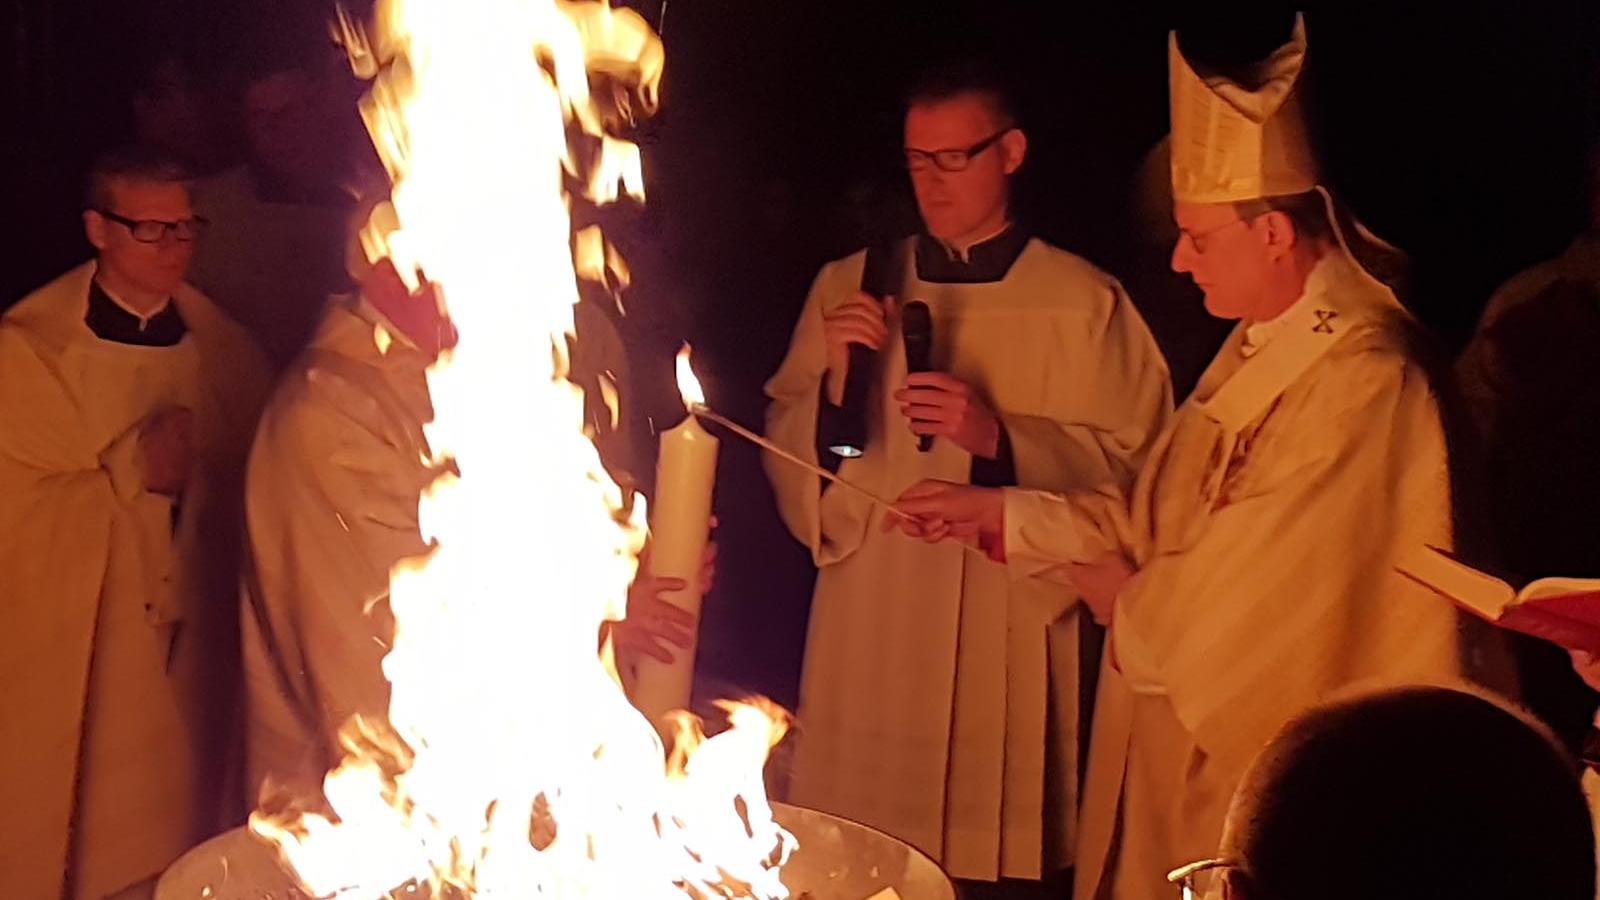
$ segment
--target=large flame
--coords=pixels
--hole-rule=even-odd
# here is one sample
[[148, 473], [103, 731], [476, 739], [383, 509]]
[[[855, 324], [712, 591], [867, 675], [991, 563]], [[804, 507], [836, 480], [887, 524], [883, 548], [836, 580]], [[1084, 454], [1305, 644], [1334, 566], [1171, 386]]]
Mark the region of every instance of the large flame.
[[728, 706], [733, 728], [701, 743], [697, 724], [690, 724], [669, 772], [655, 730], [626, 702], [613, 670], [595, 650], [600, 623], [621, 616], [644, 536], [642, 503], [630, 515], [583, 432], [582, 394], [566, 380], [576, 289], [575, 245], [587, 277], [616, 284], [627, 272], [597, 232], [573, 237], [564, 183], [576, 184], [598, 203], [643, 190], [638, 149], [616, 135], [637, 113], [653, 110], [662, 62], [661, 45], [639, 16], [598, 3], [557, 0], [380, 0], [370, 31], [342, 19], [342, 34], [357, 72], [374, 80], [361, 109], [394, 188], [362, 238], [370, 256], [391, 255], [403, 274], [422, 270], [437, 287], [461, 338], [428, 374], [436, 418], [426, 431], [444, 476], [420, 499], [419, 518], [434, 552], [393, 572], [391, 601], [397, 630], [383, 669], [393, 686], [388, 728], [355, 721], [345, 734], [346, 759], [324, 784], [329, 815], [253, 819], [254, 830], [276, 841], [306, 887], [322, 897], [377, 898], [412, 881], [484, 897], [577, 897], [786, 896], [776, 872], [794, 844], [772, 821], [760, 780], [764, 757], [788, 723], [781, 710], [761, 704]]

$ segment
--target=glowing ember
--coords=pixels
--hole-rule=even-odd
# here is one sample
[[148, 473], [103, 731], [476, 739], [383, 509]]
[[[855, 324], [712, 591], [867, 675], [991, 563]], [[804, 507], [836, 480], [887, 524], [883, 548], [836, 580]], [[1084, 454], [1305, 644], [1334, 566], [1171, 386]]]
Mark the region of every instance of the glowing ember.
[[[765, 704], [729, 705], [732, 729], [700, 743], [697, 723], [689, 723], [669, 774], [656, 732], [627, 702], [595, 642], [602, 619], [620, 617], [644, 533], [642, 503], [623, 521], [623, 499], [583, 432], [582, 397], [566, 379], [576, 288], [566, 176], [599, 202], [642, 190], [638, 149], [613, 133], [637, 112], [654, 109], [661, 45], [638, 16], [599, 3], [552, 0], [380, 0], [370, 40], [346, 20], [343, 35], [357, 72], [374, 79], [362, 111], [393, 182], [392, 205], [380, 208], [362, 240], [371, 256], [390, 255], [408, 277], [419, 267], [437, 286], [461, 339], [428, 374], [436, 416], [426, 432], [440, 463], [452, 461], [459, 476], [444, 476], [420, 499], [419, 521], [435, 552], [393, 572], [391, 604], [398, 626], [384, 669], [393, 687], [388, 730], [353, 721], [345, 733], [346, 760], [324, 782], [329, 815], [253, 819], [251, 828], [275, 841], [308, 889], [321, 896], [377, 899], [413, 880], [482, 897], [576, 897], [787, 896], [776, 875], [794, 841], [772, 822], [760, 778], [765, 755], [788, 726], [783, 712]], [[577, 239], [587, 277], [620, 283], [627, 271], [596, 233]]]

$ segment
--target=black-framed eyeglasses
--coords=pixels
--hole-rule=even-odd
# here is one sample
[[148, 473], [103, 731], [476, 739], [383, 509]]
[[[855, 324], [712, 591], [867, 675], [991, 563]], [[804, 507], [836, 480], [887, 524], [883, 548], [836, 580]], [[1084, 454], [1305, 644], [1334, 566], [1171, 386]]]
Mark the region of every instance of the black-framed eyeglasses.
[[903, 148], [906, 168], [913, 171], [923, 171], [930, 164], [945, 172], [959, 172], [965, 170], [970, 164], [973, 158], [987, 150], [1015, 127], [1009, 126], [966, 148], [940, 149], [929, 151], [908, 147]]
[[1223, 895], [1222, 887], [1224, 874], [1229, 870], [1239, 868], [1237, 861], [1221, 858], [1214, 858], [1194, 862], [1170, 871], [1167, 876], [1167, 881], [1177, 887], [1179, 900], [1220, 900]]
[[96, 208], [94, 211], [108, 220], [126, 227], [135, 241], [151, 244], [160, 243], [170, 232], [178, 242], [191, 242], [208, 223], [203, 217], [195, 216], [179, 221], [168, 221], [148, 219], [137, 220], [122, 216], [108, 210]]

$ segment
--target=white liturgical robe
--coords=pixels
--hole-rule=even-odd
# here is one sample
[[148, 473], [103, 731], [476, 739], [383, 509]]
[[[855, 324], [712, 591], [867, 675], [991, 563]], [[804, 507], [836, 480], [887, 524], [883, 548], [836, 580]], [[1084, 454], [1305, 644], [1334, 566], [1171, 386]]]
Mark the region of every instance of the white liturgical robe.
[[[785, 521], [819, 566], [805, 655], [792, 800], [865, 822], [919, 846], [959, 878], [1037, 877], [1069, 862], [1078, 777], [1080, 605], [1071, 590], [1042, 578], [1013, 578], [1004, 567], [952, 543], [930, 545], [881, 531], [883, 511], [844, 489], [822, 490], [815, 475], [769, 456], [765, 462]], [[1116, 281], [1078, 257], [1023, 235], [1000, 236], [998, 243], [1016, 242], [994, 271], [960, 279], [924, 280], [917, 260], [908, 261], [901, 300], [925, 300], [933, 321], [933, 367], [969, 383], [996, 412], [1011, 446], [1016, 484], [1055, 490], [1127, 485], [1171, 409], [1168, 370], [1142, 320]], [[768, 386], [767, 435], [789, 450], [814, 461], [825, 361], [823, 314], [853, 296], [862, 276], [864, 252], [823, 267], [799, 319], [788, 355]], [[891, 394], [907, 373], [897, 326], [887, 340], [866, 455], [843, 463], [838, 474], [889, 499], [926, 477], [968, 483], [973, 456], [943, 437], [923, 454]], [[925, 238], [918, 254], [943, 251]]]
[[[262, 418], [250, 459], [246, 495], [249, 560], [242, 617], [247, 722], [248, 790], [253, 800], [266, 792], [298, 798], [319, 797], [323, 776], [343, 758], [338, 733], [357, 714], [380, 723], [387, 720], [390, 687], [380, 666], [395, 632], [388, 604], [391, 571], [397, 564], [427, 552], [418, 523], [418, 499], [436, 475], [423, 428], [434, 416], [425, 372], [433, 359], [416, 348], [370, 303], [354, 295], [331, 298], [323, 321], [306, 351], [285, 373]], [[620, 340], [606, 319], [581, 303], [577, 310], [580, 353], [574, 356], [574, 379], [591, 385], [597, 371], [624, 372]], [[598, 428], [597, 446], [615, 451], [607, 460], [620, 472], [626, 468], [617, 431]]]
[[[88, 262], [22, 300], [0, 321], [0, 653], [0, 866], [7, 896], [101, 898], [151, 878], [216, 827], [232, 748], [240, 483], [249, 436], [266, 390], [266, 362], [243, 331], [190, 286], [182, 286], [170, 302], [181, 322], [166, 346], [104, 338], [88, 324], [95, 264]], [[191, 410], [194, 461], [180, 500], [145, 490], [139, 446], [140, 427], [151, 414], [173, 405]]]
[[1042, 575], [1066, 562], [1090, 563], [1106, 552], [1123, 553], [1138, 571], [1118, 594], [1099, 688], [1077, 859], [1077, 897], [1162, 900], [1173, 894], [1163, 875], [1176, 866], [1214, 855], [1229, 798], [1248, 761], [1287, 719], [1343, 687], [1362, 681], [1450, 681], [1499, 659], [1472, 659], [1472, 644], [1451, 604], [1393, 571], [1394, 557], [1422, 543], [1451, 546], [1452, 500], [1445, 440], [1433, 391], [1410, 346], [1412, 323], [1390, 294], [1335, 251], [1317, 264], [1296, 304], [1266, 327], [1238, 326], [1154, 449], [1130, 494], [1115, 487], [1063, 495], [1007, 490], [1004, 521], [1008, 562], [1017, 576]]
[[250, 458], [245, 505], [251, 563], [244, 593], [243, 630], [247, 717], [248, 789], [253, 796], [268, 782], [299, 797], [318, 797], [323, 776], [341, 759], [338, 731], [356, 713], [386, 720], [390, 690], [380, 668], [394, 629], [387, 603], [391, 567], [426, 550], [418, 526], [418, 498], [433, 478], [422, 426], [433, 417], [424, 373], [431, 359], [397, 337], [379, 350], [380, 315], [359, 298], [335, 298], [309, 348], [284, 376], [263, 417]]

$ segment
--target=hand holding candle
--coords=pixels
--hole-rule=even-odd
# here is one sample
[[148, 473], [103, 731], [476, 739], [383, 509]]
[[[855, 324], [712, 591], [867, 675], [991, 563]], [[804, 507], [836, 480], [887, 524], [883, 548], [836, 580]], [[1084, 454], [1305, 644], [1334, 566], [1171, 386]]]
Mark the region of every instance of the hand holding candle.
[[[697, 625], [696, 616], [665, 598], [670, 594], [688, 589], [692, 585], [689, 579], [651, 575], [647, 545], [639, 561], [639, 573], [629, 588], [626, 618], [612, 624], [611, 632], [615, 639], [618, 653], [631, 663], [646, 656], [668, 663], [694, 644], [693, 632]], [[716, 543], [712, 541], [707, 544], [701, 569], [699, 586], [702, 593], [709, 592], [715, 577]], [[710, 527], [715, 531], [716, 523], [714, 516]]]
[[[633, 704], [660, 728], [663, 714], [690, 706], [699, 612], [705, 588], [700, 577], [711, 525], [711, 507], [719, 442], [690, 414], [682, 423], [660, 435], [655, 497], [650, 517], [651, 541], [647, 563], [650, 576], [683, 579], [684, 589], [663, 594], [661, 598], [693, 616], [694, 624], [687, 628], [692, 641], [668, 663], [650, 656], [639, 660], [630, 694]], [[677, 357], [678, 382], [687, 409], [704, 402], [703, 394], [689, 366], [687, 346]]]

